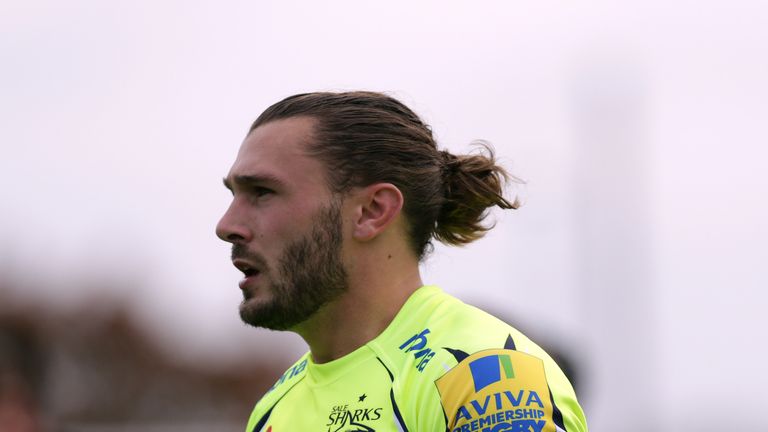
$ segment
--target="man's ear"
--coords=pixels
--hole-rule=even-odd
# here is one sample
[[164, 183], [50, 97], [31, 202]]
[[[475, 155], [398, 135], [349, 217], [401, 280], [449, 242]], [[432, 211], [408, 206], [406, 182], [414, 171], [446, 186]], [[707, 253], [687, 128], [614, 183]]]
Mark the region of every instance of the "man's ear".
[[356, 240], [367, 241], [375, 238], [387, 228], [395, 219], [400, 212], [403, 206], [403, 196], [400, 190], [392, 184], [388, 183], [377, 183], [364, 188], [359, 191], [359, 207], [355, 217], [353, 231], [353, 236]]

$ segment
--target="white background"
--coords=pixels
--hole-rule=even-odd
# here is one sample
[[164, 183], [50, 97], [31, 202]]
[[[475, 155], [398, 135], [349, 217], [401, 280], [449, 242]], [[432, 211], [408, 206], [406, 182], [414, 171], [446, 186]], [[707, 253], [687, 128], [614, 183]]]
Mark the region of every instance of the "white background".
[[[425, 279], [472, 303], [485, 307], [565, 348], [583, 369], [585, 382], [580, 396], [593, 431], [758, 430], [764, 401], [766, 350], [760, 328], [766, 328], [768, 177], [765, 173], [768, 117], [768, 5], [759, 1], [648, 1], [638, 2], [581, 1], [375, 2], [5, 1], [0, 7], [0, 274], [23, 281], [20, 299], [67, 309], [94, 298], [115, 298], [129, 305], [168, 352], [180, 358], [226, 363], [227, 353], [277, 351], [286, 362], [305, 349], [298, 336], [245, 328], [237, 319], [238, 273], [229, 263], [227, 245], [214, 237], [214, 226], [231, 197], [220, 184], [251, 121], [268, 105], [294, 93], [319, 90], [367, 89], [391, 92], [421, 114], [435, 131], [440, 145], [461, 153], [473, 139], [491, 140], [508, 169], [526, 181], [521, 210], [493, 215], [499, 224], [486, 239], [464, 249], [438, 248], [425, 265]], [[80, 282], [97, 276], [117, 282], [114, 292]]]

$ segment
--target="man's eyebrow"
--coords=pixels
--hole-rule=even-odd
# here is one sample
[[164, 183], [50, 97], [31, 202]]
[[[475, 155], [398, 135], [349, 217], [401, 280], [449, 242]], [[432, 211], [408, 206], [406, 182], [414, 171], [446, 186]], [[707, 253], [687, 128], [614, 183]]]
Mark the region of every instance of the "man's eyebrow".
[[225, 177], [223, 179], [223, 183], [225, 187], [231, 191], [235, 185], [243, 187], [243, 186], [258, 185], [268, 185], [279, 186], [284, 183], [276, 177], [269, 175], [236, 175], [231, 178]]

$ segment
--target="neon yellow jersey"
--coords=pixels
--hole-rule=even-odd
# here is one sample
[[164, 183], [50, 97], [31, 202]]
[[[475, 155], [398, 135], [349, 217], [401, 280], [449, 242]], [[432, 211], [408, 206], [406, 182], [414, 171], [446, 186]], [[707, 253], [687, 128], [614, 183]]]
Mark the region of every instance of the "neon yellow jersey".
[[286, 371], [255, 407], [245, 432], [349, 432], [353, 431], [380, 432], [400, 431], [421, 432], [586, 432], [586, 420], [569, 381], [548, 354], [518, 331], [487, 313], [468, 305], [432, 286], [424, 286], [412, 294], [390, 325], [376, 338], [346, 356], [324, 364], [315, 364], [308, 353]]

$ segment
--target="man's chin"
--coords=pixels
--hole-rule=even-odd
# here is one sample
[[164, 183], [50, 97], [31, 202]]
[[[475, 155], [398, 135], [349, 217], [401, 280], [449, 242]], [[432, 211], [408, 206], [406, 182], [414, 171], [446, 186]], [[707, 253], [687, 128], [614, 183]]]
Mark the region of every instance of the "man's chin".
[[300, 320], [292, 319], [286, 311], [270, 303], [256, 303], [253, 299], [242, 301], [239, 311], [241, 319], [244, 323], [254, 327], [270, 329], [271, 330], [289, 330], [304, 320]]

